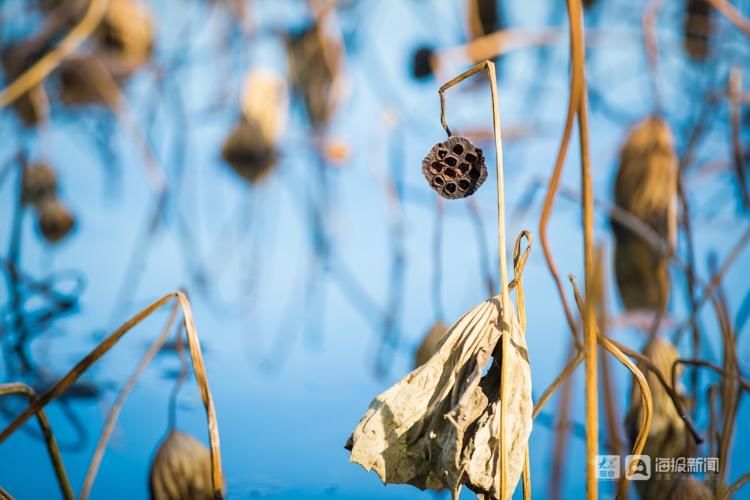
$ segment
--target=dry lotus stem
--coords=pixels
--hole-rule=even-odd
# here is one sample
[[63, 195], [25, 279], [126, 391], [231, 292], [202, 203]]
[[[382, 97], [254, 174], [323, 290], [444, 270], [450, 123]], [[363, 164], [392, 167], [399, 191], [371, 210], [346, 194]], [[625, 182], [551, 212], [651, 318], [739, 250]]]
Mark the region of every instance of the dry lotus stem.
[[431, 327], [425, 336], [422, 342], [415, 353], [415, 357], [414, 368], [418, 368], [427, 362], [437, 350], [448, 329], [446, 325], [441, 321], [436, 321]]
[[445, 141], [435, 145], [425, 157], [422, 162], [422, 172], [431, 187], [441, 196], [448, 199], [455, 199], [464, 198], [473, 194], [484, 183], [488, 174], [483, 153], [481, 149], [477, 147], [466, 138], [458, 136], [452, 136]]
[[[674, 458], [686, 456], [689, 434], [669, 395], [659, 381], [656, 375], [643, 367], [639, 366], [646, 375], [653, 401], [653, 413], [647, 441], [643, 453], [652, 457]], [[644, 349], [643, 354], [651, 360], [665, 378], [669, 381], [673, 365], [679, 356], [674, 344], [661, 337], [655, 337], [654, 341]], [[674, 485], [676, 478], [654, 478], [648, 480], [634, 482], [642, 498], [665, 498]], [[626, 429], [632, 444], [639, 429], [643, 410], [640, 395], [640, 390], [634, 381], [632, 391], [630, 408], [625, 420]], [[675, 380], [679, 379], [678, 371]]]
[[14, 497], [7, 491], [1, 487], [0, 488], [0, 500], [14, 500]]
[[160, 445], [152, 462], [150, 474], [150, 491], [152, 500], [178, 500], [187, 499], [198, 500], [214, 498], [211, 475], [211, 462], [209, 450], [200, 442], [191, 436], [180, 431], [171, 431], [167, 437]]
[[128, 72], [136, 69], [149, 60], [153, 52], [154, 40], [154, 31], [152, 17], [148, 10], [136, 0], [109, 0], [106, 13], [95, 34], [102, 47], [106, 57], [116, 59], [123, 72]]
[[[13, 107], [23, 124], [29, 127], [36, 125], [44, 119], [49, 108], [49, 104], [47, 95], [42, 85], [36, 85], [14, 102]], [[12, 81], [20, 74], [30, 66], [33, 61], [25, 52], [23, 45], [18, 45], [9, 47], [2, 53], [2, 63], [5, 75], [6, 82]]]
[[686, 11], [684, 18], [684, 37], [683, 41], [685, 49], [692, 59], [703, 60], [708, 56], [710, 47], [709, 41], [713, 28], [711, 16], [712, 12], [712, 8], [708, 1], [704, 0], [687, 0]]
[[[299, 33], [291, 36], [287, 41], [287, 52], [290, 80], [295, 90], [302, 98], [310, 122], [315, 129], [323, 128], [329, 122], [335, 108], [336, 100], [336, 87], [335, 82], [341, 69], [342, 49], [335, 42], [324, 33], [320, 25], [316, 24]], [[327, 50], [331, 57], [326, 56]]]
[[682, 476], [673, 483], [675, 483], [673, 488], [669, 495], [669, 500], [712, 500], [716, 497], [709, 488], [702, 482], [691, 476]]
[[[501, 298], [497, 296], [476, 306], [451, 327], [431, 359], [374, 399], [345, 445], [351, 452], [351, 461], [358, 463], [368, 470], [374, 469], [384, 483], [411, 484], [421, 489], [450, 490], [457, 495], [462, 484], [486, 498], [499, 498], [501, 466], [507, 466], [507, 498], [511, 497], [521, 476], [532, 425], [531, 381], [525, 336], [518, 322], [515, 310], [508, 310], [500, 324]], [[500, 333], [509, 335], [511, 352], [506, 353], [508, 382], [504, 436], [507, 443], [507, 455], [500, 458], [498, 442], [500, 411]]]
[[60, 241], [68, 234], [73, 227], [75, 222], [72, 214], [66, 206], [56, 197], [49, 197], [41, 201], [37, 206], [38, 226], [43, 236], [48, 242], [53, 243]]
[[[620, 153], [614, 192], [615, 202], [619, 207], [643, 221], [674, 247], [676, 236], [677, 161], [672, 134], [667, 123], [657, 117], [650, 117], [637, 124], [629, 133]], [[615, 272], [619, 292], [626, 309], [641, 309], [664, 310], [667, 303], [669, 288], [668, 274], [666, 270], [666, 259], [658, 250], [644, 244], [640, 236], [613, 220], [612, 225], [616, 241], [615, 258]]]
[[39, 162], [23, 169], [22, 190], [22, 202], [35, 205], [48, 198], [54, 197], [57, 189], [57, 179], [54, 171], [46, 162]]

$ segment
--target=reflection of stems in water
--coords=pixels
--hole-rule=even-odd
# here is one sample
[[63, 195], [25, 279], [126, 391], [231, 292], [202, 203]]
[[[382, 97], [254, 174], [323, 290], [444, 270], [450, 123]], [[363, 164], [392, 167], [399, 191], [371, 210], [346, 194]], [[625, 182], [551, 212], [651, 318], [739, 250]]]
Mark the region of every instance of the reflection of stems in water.
[[404, 241], [403, 180], [405, 169], [403, 163], [404, 153], [402, 136], [399, 130], [393, 129], [390, 135], [389, 157], [386, 161], [389, 165], [388, 169], [382, 168], [382, 179], [389, 216], [389, 241], [391, 249], [391, 259], [388, 297], [383, 324], [383, 331], [375, 366], [376, 375], [381, 377], [386, 375], [395, 350], [398, 346], [399, 336], [399, 329], [397, 325], [403, 304], [404, 279], [406, 264]]
[[[63, 497], [67, 500], [71, 500], [75, 498], [62, 460], [60, 454], [58, 446], [46, 415], [42, 408], [38, 408], [35, 412], [47, 446], [48, 452], [52, 461], [55, 472]], [[0, 397], [15, 394], [19, 394], [24, 396], [32, 403], [36, 398], [36, 394], [32, 388], [22, 383], [8, 383], [6, 384], [0, 384]]]
[[[570, 426], [569, 422], [572, 404], [574, 379], [565, 377], [559, 398], [559, 405], [556, 414], [557, 419], [555, 427], [553, 455], [548, 491], [552, 500], [561, 498], [563, 470], [565, 459], [569, 434], [568, 430]], [[546, 398], [539, 399], [534, 410], [534, 418], [538, 417]], [[573, 356], [573, 351], [577, 349], [573, 341], [569, 340], [569, 357]], [[584, 359], [579, 349], [575, 367]], [[557, 384], [553, 383], [545, 393], [551, 395]], [[564, 368], [563, 375], [568, 371]]]
[[17, 430], [37, 411], [62, 394], [89, 368], [113, 347], [130, 330], [170, 301], [175, 300], [179, 303], [183, 313], [183, 323], [186, 329], [194, 374], [199, 387], [206, 415], [209, 435], [213, 490], [215, 498], [222, 498], [223, 484], [218, 426], [213, 399], [209, 386], [199, 340], [193, 320], [190, 303], [183, 291], [179, 291], [166, 295], [149, 305], [123, 324], [88, 354], [64, 376], [11, 422], [0, 434], [0, 444]]
[[442, 321], [445, 317], [445, 313], [442, 298], [442, 241], [443, 227], [445, 223], [444, 212], [445, 212], [444, 203], [441, 198], [436, 198], [436, 204], [434, 226], [432, 245], [432, 255], [433, 267], [431, 288], [433, 309], [436, 321]]
[[83, 500], [88, 499], [105, 452], [107, 444], [114, 430], [116, 423], [125, 400], [135, 385], [139, 377], [165, 342], [172, 326], [177, 318], [177, 314], [179, 310], [177, 301], [172, 306], [168, 320], [161, 333], [147, 351], [121, 391], [111, 408], [89, 464], [79, 498]]

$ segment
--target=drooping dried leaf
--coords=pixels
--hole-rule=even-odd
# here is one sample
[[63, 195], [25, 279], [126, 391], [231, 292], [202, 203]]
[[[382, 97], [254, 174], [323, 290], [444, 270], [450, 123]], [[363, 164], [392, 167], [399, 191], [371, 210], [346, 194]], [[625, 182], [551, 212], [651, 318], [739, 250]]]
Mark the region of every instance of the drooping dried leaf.
[[334, 112], [337, 102], [335, 83], [341, 68], [343, 50], [335, 40], [328, 36], [319, 24], [315, 24], [310, 27], [289, 37], [286, 45], [290, 80], [294, 89], [301, 97], [306, 109], [311, 125], [316, 129], [322, 128], [328, 123]]
[[626, 310], [645, 310], [664, 311], [668, 300], [670, 285], [667, 259], [637, 235], [623, 234], [616, 237], [614, 252], [615, 275], [617, 287], [624, 306]]
[[[532, 425], [531, 383], [525, 336], [512, 309], [508, 310], [502, 326], [498, 324], [501, 310], [500, 297], [495, 297], [476, 306], [451, 327], [431, 359], [374, 399], [347, 442], [352, 461], [360, 464], [367, 470], [374, 469], [384, 483], [407, 483], [422, 489], [443, 489], [458, 490], [462, 484], [489, 498], [499, 498], [501, 460], [507, 461], [509, 496], [514, 491], [521, 474]], [[504, 434], [507, 444], [507, 456], [499, 457], [498, 434], [499, 430], [500, 352], [499, 341], [503, 332], [510, 336], [511, 352], [507, 353], [508, 393]]]
[[[642, 366], [638, 366], [645, 374], [652, 395], [653, 409], [651, 424], [646, 445], [643, 453], [652, 457], [674, 458], [686, 456], [689, 434], [669, 395], [659, 381], [656, 375]], [[671, 381], [671, 372], [673, 364], [680, 357], [672, 342], [657, 336], [652, 343], [646, 346], [643, 352], [655, 365], [667, 381]], [[634, 482], [642, 498], [666, 498], [675, 483], [675, 478], [665, 478], [653, 476], [650, 480]], [[631, 392], [631, 402], [630, 407], [624, 423], [632, 444], [639, 430], [643, 412], [640, 390], [634, 380]], [[679, 380], [679, 370], [675, 379]]]
[[[647, 224], [673, 247], [676, 237], [676, 227], [677, 161], [672, 134], [667, 123], [659, 117], [649, 117], [636, 125], [630, 132], [621, 150], [614, 192], [615, 204]], [[626, 309], [650, 309], [663, 311], [666, 306], [669, 288], [665, 257], [658, 250], [651, 247], [635, 232], [613, 219], [612, 224], [616, 241], [615, 267], [618, 289]]]
[[150, 476], [150, 490], [152, 500], [213, 499], [210, 452], [204, 445], [190, 435], [177, 431], [172, 431], [161, 444], [152, 462]]

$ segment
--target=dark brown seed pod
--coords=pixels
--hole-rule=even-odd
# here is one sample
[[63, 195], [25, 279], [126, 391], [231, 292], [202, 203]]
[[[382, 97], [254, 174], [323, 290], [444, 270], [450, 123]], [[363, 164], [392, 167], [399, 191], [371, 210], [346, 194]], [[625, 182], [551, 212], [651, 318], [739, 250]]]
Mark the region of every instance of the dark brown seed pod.
[[112, 71], [121, 77], [146, 63], [152, 56], [154, 44], [154, 30], [152, 16], [145, 6], [135, 0], [110, 0], [104, 17], [96, 32], [96, 37], [107, 57], [115, 59], [120, 71]]
[[36, 204], [47, 198], [54, 197], [56, 191], [57, 183], [56, 175], [53, 169], [47, 163], [41, 162], [27, 167], [23, 170], [22, 191], [22, 203]]
[[710, 39], [713, 29], [713, 25], [711, 15], [713, 9], [707, 0], [687, 0], [686, 9], [684, 20], [684, 37], [683, 41], [685, 49], [689, 56], [696, 60], [705, 60], [709, 54], [710, 44]]
[[204, 445], [190, 435], [177, 431], [172, 431], [160, 445], [152, 462], [150, 474], [150, 491], [152, 500], [179, 500], [183, 499], [206, 500], [214, 498], [212, 485], [211, 464], [210, 452]]
[[60, 85], [59, 98], [67, 105], [74, 106], [94, 104], [107, 105], [106, 99], [96, 82], [111, 80], [112, 75], [107, 75], [107, 70], [101, 61], [94, 55], [75, 55], [61, 62], [58, 71]]
[[271, 171], [276, 163], [278, 156], [275, 147], [264, 138], [257, 124], [254, 122], [242, 117], [226, 139], [222, 148], [222, 156], [235, 172], [251, 183], [255, 183], [266, 177]]
[[422, 171], [430, 186], [441, 196], [448, 199], [455, 199], [464, 198], [473, 194], [486, 181], [487, 173], [483, 152], [466, 138], [458, 136], [452, 136], [445, 141], [434, 146], [423, 160], [422, 165]]
[[55, 196], [42, 199], [37, 205], [37, 212], [39, 229], [46, 240], [51, 243], [55, 243], [61, 240], [67, 236], [73, 227], [75, 222], [73, 215]]
[[420, 80], [433, 76], [432, 59], [434, 55], [434, 49], [428, 46], [421, 46], [414, 52], [412, 63], [412, 74], [415, 79]]

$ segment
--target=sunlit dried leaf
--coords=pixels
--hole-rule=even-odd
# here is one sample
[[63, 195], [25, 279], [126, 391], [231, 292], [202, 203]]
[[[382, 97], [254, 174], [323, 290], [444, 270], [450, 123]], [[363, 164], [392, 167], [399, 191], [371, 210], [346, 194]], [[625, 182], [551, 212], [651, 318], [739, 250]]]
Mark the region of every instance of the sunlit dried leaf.
[[507, 460], [509, 496], [514, 491], [521, 474], [532, 425], [531, 379], [524, 334], [512, 309], [505, 316], [502, 332], [510, 335], [511, 352], [507, 353], [508, 393], [505, 434], [508, 447], [506, 457], [498, 457], [500, 347], [501, 327], [498, 323], [500, 314], [500, 298], [496, 297], [480, 304], [464, 315], [448, 332], [432, 358], [389, 389], [375, 398], [347, 442], [347, 448], [351, 450], [351, 460], [369, 470], [374, 469], [384, 483], [408, 483], [423, 489], [443, 489], [458, 490], [463, 483], [479, 494], [492, 498], [499, 497], [500, 462]]

